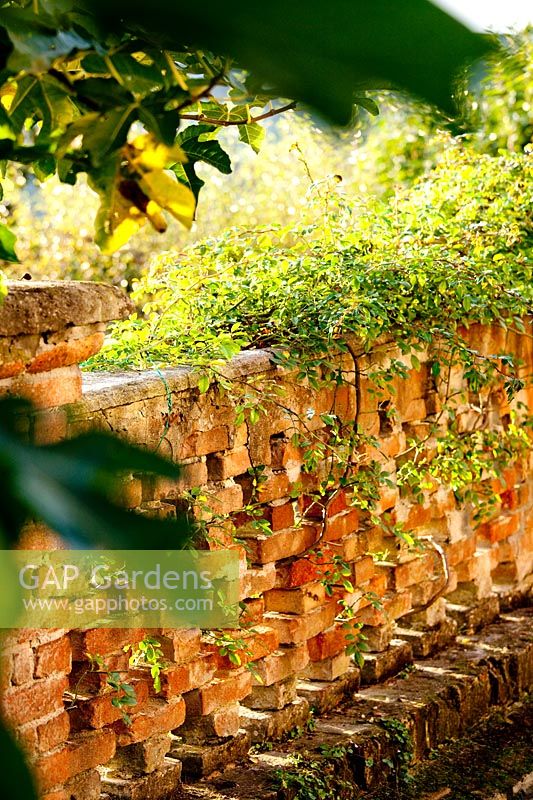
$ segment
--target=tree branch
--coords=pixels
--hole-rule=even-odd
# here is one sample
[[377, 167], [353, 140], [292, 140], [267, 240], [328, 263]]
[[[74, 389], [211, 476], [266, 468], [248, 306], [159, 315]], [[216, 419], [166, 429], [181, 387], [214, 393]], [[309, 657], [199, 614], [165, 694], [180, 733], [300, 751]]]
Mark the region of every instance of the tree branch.
[[293, 109], [297, 106], [294, 101], [281, 107], [272, 109], [269, 111], [255, 117], [252, 117], [248, 120], [232, 120], [216, 119], [210, 118], [202, 114], [181, 114], [180, 118], [199, 122], [215, 126], [222, 126], [245, 125], [257, 123], [263, 120], [277, 115]]

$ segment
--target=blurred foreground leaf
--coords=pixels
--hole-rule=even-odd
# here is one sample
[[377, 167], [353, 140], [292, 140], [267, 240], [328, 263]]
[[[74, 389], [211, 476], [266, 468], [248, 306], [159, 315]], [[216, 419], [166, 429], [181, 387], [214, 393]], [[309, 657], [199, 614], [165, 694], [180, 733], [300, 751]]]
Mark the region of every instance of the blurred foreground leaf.
[[0, 475], [4, 496], [0, 512], [0, 525], [12, 543], [16, 541], [21, 526], [29, 518], [39, 519], [64, 538], [69, 546], [87, 545], [114, 548], [142, 549], [148, 546], [157, 549], [178, 549], [185, 544], [190, 534], [189, 524], [184, 517], [176, 521], [152, 519], [124, 510], [110, 501], [119, 475], [134, 472], [150, 473], [173, 479], [179, 477], [179, 467], [150, 452], [137, 448], [106, 434], [91, 433], [54, 445], [37, 447], [26, 442], [16, 430], [22, 417], [32, 411], [24, 401], [9, 399], [0, 401]]

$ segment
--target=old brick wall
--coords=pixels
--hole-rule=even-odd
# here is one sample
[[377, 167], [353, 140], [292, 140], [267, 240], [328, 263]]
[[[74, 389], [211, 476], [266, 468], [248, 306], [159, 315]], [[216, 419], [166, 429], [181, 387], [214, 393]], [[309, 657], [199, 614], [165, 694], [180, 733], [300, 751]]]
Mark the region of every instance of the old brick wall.
[[[64, 395], [65, 369], [78, 370], [75, 356], [68, 367], [54, 359], [51, 350], [39, 370], [41, 389], [30, 392], [39, 407], [29, 429], [36, 442], [50, 442], [97, 426], [155, 450], [183, 464], [182, 477], [175, 483], [131, 475], [123, 477], [120, 502], [144, 514], [174, 515], [186, 491], [200, 486], [207, 501], [197, 512], [209, 534], [208, 547], [236, 547], [241, 561], [241, 598], [246, 606], [242, 636], [248, 644], [240, 665], [233, 665], [201, 630], [156, 630], [166, 661], [160, 693], [155, 693], [149, 676], [141, 669], [130, 676], [139, 699], [126, 726], [102, 675], [88, 671], [88, 653], [101, 655], [109, 669], [128, 670], [123, 645], [143, 638], [143, 630], [23, 631], [4, 638], [1, 659], [2, 712], [29, 754], [45, 800], [90, 800], [104, 790], [113, 797], [162, 797], [178, 784], [181, 771], [193, 776], [207, 773], [244, 754], [252, 743], [306, 724], [310, 708], [326, 709], [363, 683], [376, 682], [451, 641], [459, 626], [474, 629], [529, 593], [533, 568], [532, 459], [526, 456], [510, 464], [498, 487], [502, 499], [490, 519], [475, 527], [469, 509], [458, 507], [452, 491], [435, 483], [425, 490], [423, 502], [415, 503], [393, 483], [409, 436], [422, 435], [439, 402], [425, 359], [387, 395], [376, 396], [362, 375], [359, 410], [352, 363], [345, 362], [347, 383], [335, 389], [313, 390], [272, 365], [269, 352], [250, 352], [237, 357], [225, 370], [234, 383], [253, 380], [256, 390], [275, 382], [283, 388], [282, 400], [254, 423], [235, 424], [235, 403], [215, 387], [200, 395], [197, 375], [186, 369], [130, 374], [85, 374], [83, 393]], [[394, 485], [383, 487], [374, 514], [428, 541], [424, 551], [412, 551], [385, 526], [371, 523], [370, 514], [352, 506], [350, 492], [333, 485], [325, 517], [310, 497], [325, 473], [320, 465], [311, 475], [302, 469], [304, 454], [290, 442], [300, 416], [319, 436], [326, 427], [320, 413], [334, 413], [346, 420], [357, 418], [361, 428], [379, 438], [379, 449], [368, 447], [368, 455], [381, 460]], [[466, 334], [480, 353], [515, 351], [524, 362], [523, 375], [533, 371], [531, 324], [524, 335], [511, 334], [499, 328], [473, 326]], [[345, 652], [350, 624], [339, 618], [341, 599], [353, 605], [369, 647], [361, 670]], [[255, 499], [272, 532], [257, 532], [243, 508], [254, 494], [251, 468], [261, 468], [262, 479]], [[337, 555], [348, 565], [353, 593], [339, 584], [327, 590], [323, 580]], [[35, 523], [26, 527], [21, 543], [26, 547], [61, 546], [51, 534]], [[498, 427], [510, 412], [503, 391], [492, 397], [491, 424]], [[361, 359], [361, 365], [385, 362], [396, 354], [386, 342]], [[32, 369], [0, 381], [0, 391], [20, 391]], [[470, 407], [457, 406], [465, 428], [474, 424]], [[525, 387], [518, 398], [533, 410], [533, 389]], [[440, 550], [444, 551], [449, 575], [446, 581]], [[382, 409], [394, 407], [396, 415], [385, 417]], [[453, 377], [458, 387], [464, 380], [459, 373]]]

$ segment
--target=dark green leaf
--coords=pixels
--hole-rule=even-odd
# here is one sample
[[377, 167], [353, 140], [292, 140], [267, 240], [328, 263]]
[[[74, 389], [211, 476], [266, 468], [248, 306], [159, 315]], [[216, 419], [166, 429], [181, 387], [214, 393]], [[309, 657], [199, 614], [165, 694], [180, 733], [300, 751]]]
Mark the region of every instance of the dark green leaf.
[[231, 174], [231, 162], [229, 156], [221, 147], [218, 141], [211, 139], [202, 140], [202, 136], [213, 132], [214, 128], [208, 125], [192, 125], [179, 132], [175, 142], [182, 148], [187, 157], [187, 162], [175, 164], [172, 168], [178, 180], [190, 188], [197, 199], [200, 190], [205, 182], [196, 174], [195, 164], [200, 161], [214, 167], [224, 174]]
[[0, 259], [15, 263], [19, 263], [19, 260], [14, 249], [16, 240], [16, 236], [4, 225], [0, 223]]
[[30, 772], [25, 762], [21, 751], [0, 721], [0, 768], [2, 772], [2, 790], [6, 798], [20, 798], [24, 800], [37, 800], [37, 795]]
[[178, 521], [151, 519], [126, 511], [109, 500], [117, 475], [134, 471], [148, 472], [172, 478], [179, 474], [178, 467], [152, 453], [132, 447], [117, 439], [100, 434], [90, 434], [52, 446], [36, 447], [24, 442], [17, 433], [17, 419], [32, 412], [27, 404], [16, 400], [2, 400], [0, 404], [0, 475], [2, 484], [11, 501], [0, 508], [0, 525], [14, 541], [20, 527], [29, 516], [40, 519], [76, 547], [82, 545], [136, 548], [151, 546], [161, 548], [180, 548], [189, 537], [189, 526], [184, 518]]
[[71, 30], [56, 30], [52, 19], [45, 14], [35, 15], [31, 9], [12, 8], [2, 9], [2, 24], [6, 29], [13, 46], [13, 50], [8, 61], [9, 68], [15, 73], [24, 70], [29, 72], [40, 73], [46, 71], [58, 58], [75, 54], [80, 51], [87, 50], [92, 47], [92, 43]]
[[171, 5], [165, 0], [153, 0], [148, 4], [141, 0], [85, 0], [86, 6], [109, 21], [114, 20], [117, 32], [127, 26], [158, 38], [163, 45], [173, 48], [177, 37], [218, 52], [226, 52], [277, 88], [279, 95], [303, 100], [337, 122], [346, 123], [351, 119], [354, 91], [359, 87], [395, 86], [409, 91], [449, 112], [453, 110], [451, 96], [456, 75], [463, 65], [487, 54], [491, 47], [487, 39], [473, 32], [428, 0], [375, 0], [371, 2], [340, 0], [325, 3], [320, 0], [297, 0], [288, 4], [283, 0], [274, 0], [259, 5], [242, 0], [232, 0], [223, 4], [210, 0], [201, 4]]

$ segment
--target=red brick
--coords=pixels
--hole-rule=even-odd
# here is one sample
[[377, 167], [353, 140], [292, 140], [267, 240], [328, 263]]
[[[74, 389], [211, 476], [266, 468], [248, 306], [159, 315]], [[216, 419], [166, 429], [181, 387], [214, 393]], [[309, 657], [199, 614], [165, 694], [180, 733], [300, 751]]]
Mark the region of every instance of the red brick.
[[144, 740], [155, 734], [174, 730], [182, 724], [185, 718], [185, 705], [184, 700], [180, 697], [167, 702], [163, 700], [150, 700], [146, 707], [139, 713], [132, 714], [131, 722], [128, 726], [122, 721], [118, 721], [113, 726], [117, 734], [117, 745], [123, 746]]
[[282, 530], [293, 526], [295, 518], [294, 515], [294, 506], [292, 500], [278, 505], [272, 505], [268, 506], [264, 509], [263, 516], [270, 524], [272, 531]]
[[266, 520], [270, 525], [271, 531], [276, 531], [288, 528], [293, 526], [295, 521], [294, 510], [294, 505], [292, 501], [281, 502], [275, 500], [275, 504], [268, 505], [256, 510], [255, 516], [245, 512], [238, 513], [234, 518], [236, 528], [249, 526], [250, 523], [258, 519]]
[[207, 431], [194, 433], [186, 439], [182, 446], [181, 458], [187, 458], [197, 456], [201, 456], [225, 450], [229, 448], [229, 430], [227, 426], [218, 426]]
[[45, 677], [55, 672], [62, 672], [69, 673], [71, 669], [71, 644], [68, 636], [65, 636], [60, 639], [44, 644], [37, 648], [35, 658], [35, 678]]
[[394, 582], [396, 590], [400, 591], [418, 582], [426, 579], [432, 575], [434, 571], [434, 558], [429, 553], [398, 565], [394, 569]]
[[67, 740], [70, 733], [70, 722], [68, 713], [62, 710], [50, 719], [37, 725], [36, 730], [38, 745], [38, 749], [42, 752], [48, 751]]
[[341, 539], [357, 531], [359, 527], [359, 512], [356, 508], [352, 508], [337, 515], [327, 520], [325, 528], [325, 534], [324, 539], [329, 542]]
[[477, 530], [478, 535], [488, 540], [493, 543], [501, 540], [507, 538], [518, 531], [520, 523], [519, 514], [515, 513], [500, 516], [495, 520], [481, 524]]
[[[84, 727], [99, 729], [111, 724], [122, 718], [122, 710], [112, 704], [112, 700], [118, 696], [123, 696], [123, 692], [110, 691], [107, 685], [104, 693], [93, 696], [81, 695], [73, 698], [73, 707], [70, 712], [74, 726], [78, 729]], [[131, 673], [127, 680], [134, 687], [137, 701], [136, 710], [142, 707], [148, 700], [149, 688], [149, 680], [139, 680], [132, 676], [136, 673]]]
[[217, 662], [212, 653], [198, 655], [192, 662], [169, 667], [163, 670], [161, 674], [161, 695], [166, 698], [174, 697], [198, 688], [213, 679], [217, 669]]
[[399, 497], [398, 487], [394, 486], [395, 487], [382, 486], [379, 492], [380, 496], [373, 513], [380, 515], [393, 508], [398, 501]]
[[264, 564], [299, 554], [312, 547], [317, 537], [317, 532], [315, 528], [310, 526], [303, 526], [299, 528], [293, 528], [275, 532], [269, 536], [254, 533], [253, 531], [241, 530], [237, 532], [238, 537], [243, 539], [245, 548], [251, 562], [255, 563]]
[[306, 641], [332, 625], [337, 612], [336, 602], [333, 600], [303, 615], [280, 614], [273, 612], [267, 613], [264, 618], [266, 624], [274, 628], [277, 632], [281, 643], [286, 644], [297, 644]]
[[138, 642], [142, 639], [145, 632], [143, 629], [127, 629], [97, 628], [84, 631], [75, 631], [71, 632], [72, 654], [73, 659], [77, 661], [88, 660], [87, 654], [105, 656], [112, 653], [123, 646], [127, 644]]
[[252, 625], [261, 623], [265, 610], [265, 605], [263, 597], [257, 597], [245, 600], [240, 619], [242, 625]]
[[7, 721], [13, 725], [20, 725], [38, 719], [43, 716], [43, 709], [47, 714], [63, 708], [62, 695], [68, 687], [68, 678], [63, 675], [55, 675], [50, 677], [37, 680], [19, 687], [12, 687], [6, 690], [1, 700], [2, 709]]
[[80, 773], [106, 763], [114, 756], [116, 743], [115, 735], [111, 729], [93, 732], [86, 732], [78, 734], [70, 741], [56, 748], [38, 759], [33, 767], [41, 793], [51, 788], [65, 783], [71, 778]]
[[210, 511], [200, 514], [201, 518], [205, 518], [209, 519], [214, 515], [226, 516], [240, 510], [244, 506], [242, 487], [238, 484], [233, 483], [223, 486], [210, 487], [209, 505]]
[[276, 612], [298, 614], [304, 614], [320, 605], [324, 604], [326, 597], [325, 586], [321, 583], [313, 582], [297, 588], [285, 589], [273, 589], [265, 593], [265, 606], [267, 612], [273, 611]]
[[246, 446], [242, 446], [232, 451], [208, 455], [207, 460], [207, 464], [209, 480], [218, 481], [222, 481], [235, 476], [244, 474], [251, 466], [250, 456]]
[[12, 653], [12, 668], [11, 679], [14, 685], [21, 685], [27, 683], [33, 678], [34, 664], [34, 655], [29, 643]]
[[255, 668], [257, 675], [253, 680], [254, 684], [269, 686], [294, 675], [300, 674], [309, 662], [309, 654], [305, 643], [297, 646], [285, 648], [281, 648], [277, 651], [255, 663]]
[[188, 662], [192, 659], [199, 653], [201, 646], [201, 630], [197, 628], [180, 630], [176, 629], [162, 629], [161, 634], [157, 634], [157, 639], [166, 658], [177, 663]]
[[262, 625], [257, 625], [253, 630], [247, 631], [240, 630], [235, 632], [235, 640], [243, 640], [243, 648], [235, 650], [240, 659], [240, 664], [232, 664], [228, 656], [224, 656], [220, 655], [220, 649], [214, 643], [209, 643], [204, 646], [213, 656], [216, 664], [219, 670], [235, 670], [247, 664], [258, 660], [273, 652], [277, 649], [279, 642], [277, 634], [272, 628]]
[[274, 563], [270, 562], [259, 567], [247, 569], [241, 580], [241, 599], [254, 597], [263, 593], [274, 587], [276, 580], [276, 568]]
[[302, 449], [293, 445], [290, 439], [286, 438], [272, 438], [271, 443], [271, 464], [274, 469], [286, 467], [289, 464], [302, 462], [303, 454]]
[[288, 475], [284, 470], [278, 471], [267, 470], [264, 474], [264, 480], [259, 483], [256, 487], [251, 476], [246, 476], [238, 478], [238, 483], [242, 486], [244, 503], [247, 503], [254, 499], [262, 503], [270, 502], [276, 500], [286, 497], [289, 493], [290, 484]]
[[82, 395], [82, 385], [81, 372], [78, 366], [70, 366], [59, 369], [35, 374], [22, 373], [14, 378], [0, 381], [0, 395], [15, 394], [28, 400], [37, 408], [49, 408], [79, 401]]
[[371, 605], [369, 605], [357, 612], [356, 621], [361, 622], [372, 627], [385, 624], [408, 613], [412, 610], [412, 596], [410, 590], [405, 592], [397, 593], [381, 598], [382, 609], [378, 609]]
[[461, 539], [453, 543], [447, 544], [444, 545], [445, 552], [448, 565], [455, 566], [461, 562], [472, 557], [476, 549], [476, 539], [474, 535], [467, 539]]
[[210, 683], [195, 691], [187, 693], [184, 698], [187, 706], [187, 713], [196, 716], [205, 716], [220, 708], [243, 699], [251, 691], [251, 673], [246, 669], [216, 678]]
[[344, 489], [340, 489], [328, 497], [325, 497], [319, 502], [308, 496], [304, 495], [301, 498], [301, 505], [303, 514], [310, 519], [322, 519], [324, 512], [327, 517], [332, 517], [348, 508], [347, 497]]
[[330, 572], [334, 564], [334, 555], [332, 546], [321, 547], [319, 552], [314, 551], [306, 555], [306, 558], [299, 558], [291, 562], [285, 562], [277, 565], [276, 583], [276, 587], [287, 589], [294, 588], [316, 580]]
[[309, 653], [311, 661], [316, 662], [336, 655], [344, 651], [347, 646], [346, 632], [340, 625], [334, 625], [311, 639], [307, 643]]
[[355, 587], [359, 587], [365, 584], [374, 577], [376, 569], [372, 556], [365, 556], [357, 560], [353, 565], [353, 571]]
[[27, 373], [37, 373], [81, 363], [100, 350], [103, 344], [104, 338], [104, 332], [96, 332], [86, 336], [59, 343], [36, 356], [26, 367]]

